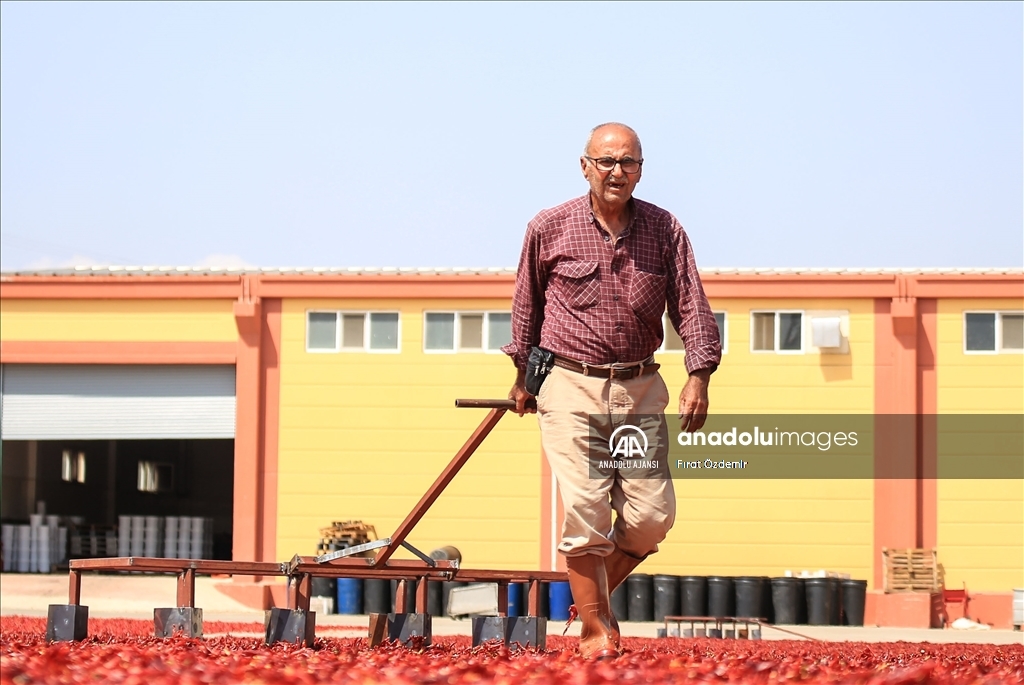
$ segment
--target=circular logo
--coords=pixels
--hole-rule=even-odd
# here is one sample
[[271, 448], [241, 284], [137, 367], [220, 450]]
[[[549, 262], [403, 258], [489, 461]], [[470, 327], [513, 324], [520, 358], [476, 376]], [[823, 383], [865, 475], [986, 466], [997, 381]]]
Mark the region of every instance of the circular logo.
[[612, 432], [609, 442], [609, 451], [613, 457], [620, 456], [627, 458], [644, 458], [648, 447], [648, 439], [645, 433], [638, 427], [626, 424], [619, 427]]

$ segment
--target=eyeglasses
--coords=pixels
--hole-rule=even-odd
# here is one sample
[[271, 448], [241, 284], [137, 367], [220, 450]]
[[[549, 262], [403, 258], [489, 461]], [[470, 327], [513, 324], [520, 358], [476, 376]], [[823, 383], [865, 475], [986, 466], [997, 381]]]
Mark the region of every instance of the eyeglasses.
[[627, 174], [637, 173], [643, 164], [643, 160], [634, 160], [630, 158], [618, 159], [609, 157], [595, 158], [583, 156], [588, 160], [600, 171], [605, 172], [610, 172], [614, 169], [616, 165], [619, 165], [623, 172]]

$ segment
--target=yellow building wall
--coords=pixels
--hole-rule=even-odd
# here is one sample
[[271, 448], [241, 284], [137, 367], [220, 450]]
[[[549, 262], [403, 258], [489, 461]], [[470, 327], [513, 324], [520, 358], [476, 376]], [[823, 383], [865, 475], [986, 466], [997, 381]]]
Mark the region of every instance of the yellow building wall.
[[[514, 369], [506, 355], [499, 353], [426, 354], [423, 350], [423, 311], [443, 310], [509, 311], [509, 301], [464, 300], [365, 301], [289, 300], [283, 304], [279, 450], [278, 532], [277, 547], [279, 557], [315, 553], [320, 529], [337, 520], [360, 519], [375, 526], [379, 537], [391, 534], [486, 415], [486, 410], [453, 408], [455, 398], [505, 398], [514, 380]], [[535, 417], [507, 414], [413, 531], [408, 541], [426, 552], [443, 545], [457, 545], [466, 564], [474, 567], [539, 569], [541, 456]], [[305, 313], [308, 308], [400, 312], [400, 353], [309, 353], [305, 351]]]
[[[695, 480], [675, 479], [678, 506], [676, 524], [658, 553], [643, 564], [644, 572], [680, 574], [779, 575], [789, 568], [794, 571], [826, 569], [850, 573], [853, 577], [871, 580], [873, 556], [873, 480], [817, 480], [749, 479]], [[727, 313], [727, 352], [709, 387], [710, 412], [718, 414], [864, 414], [874, 411], [874, 317], [872, 300], [712, 299], [713, 310]], [[806, 312], [839, 310], [849, 312], [849, 354], [824, 354], [812, 350], [800, 355], [751, 352], [750, 312], [766, 310], [802, 310]], [[671, 396], [677, 397], [687, 378], [683, 354], [665, 352], [658, 356]]]
[[[1007, 591], [1024, 586], [1024, 481], [1017, 479], [955, 480], [940, 479], [937, 483], [937, 541], [939, 562], [944, 566], [947, 587], [960, 588], [964, 582], [971, 591]], [[1024, 354], [965, 354], [963, 335], [964, 311], [1020, 311], [1024, 306], [1023, 300], [951, 300], [939, 300], [937, 320], [937, 408], [939, 414], [1024, 414]], [[940, 435], [939, 459], [941, 468], [942, 451]]]
[[[506, 300], [384, 301], [288, 300], [283, 307], [277, 556], [314, 552], [321, 526], [353, 517], [374, 524], [382, 537], [391, 533], [483, 417], [484, 411], [451, 408], [455, 397], [505, 397], [514, 375], [506, 355], [481, 353], [429, 354], [422, 352], [424, 311], [477, 310], [508, 311]], [[677, 523], [659, 553], [644, 564], [645, 572], [756, 574], [778, 574], [787, 569], [834, 569], [868, 579], [872, 565], [872, 481], [762, 480], [676, 482], [679, 513]], [[729, 301], [714, 301], [715, 310], [729, 312], [729, 351], [711, 385], [712, 411], [719, 413], [869, 413], [873, 402], [873, 317], [871, 301]], [[424, 550], [452, 543], [462, 550], [466, 563], [478, 567], [538, 568], [540, 561], [541, 459], [535, 418], [507, 415], [416, 529], [410, 541]], [[754, 354], [749, 351], [749, 310], [773, 308], [850, 311], [850, 355], [790, 355]], [[400, 311], [401, 353], [305, 352], [305, 311], [310, 310]], [[682, 353], [660, 353], [663, 374], [675, 396], [687, 378]]]
[[238, 338], [231, 300], [158, 300], [141, 300], [0, 300], [0, 339], [7, 341], [71, 341], [148, 342], [229, 342]]

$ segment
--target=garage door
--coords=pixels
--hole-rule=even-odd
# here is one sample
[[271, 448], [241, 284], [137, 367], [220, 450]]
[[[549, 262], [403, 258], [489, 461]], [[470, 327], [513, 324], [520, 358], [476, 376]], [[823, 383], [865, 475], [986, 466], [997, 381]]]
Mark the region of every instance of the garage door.
[[235, 431], [235, 367], [231, 365], [53, 365], [7, 364], [2, 366], [2, 414], [0, 424], [3, 440], [227, 438], [233, 438]]

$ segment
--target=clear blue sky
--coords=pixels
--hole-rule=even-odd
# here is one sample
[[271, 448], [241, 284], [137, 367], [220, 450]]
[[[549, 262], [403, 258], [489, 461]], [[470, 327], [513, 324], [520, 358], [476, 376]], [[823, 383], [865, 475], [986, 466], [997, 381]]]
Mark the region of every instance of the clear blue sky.
[[1024, 96], [1022, 3], [621, 4], [171, 4], [3, 3], [0, 19], [0, 264], [4, 271], [81, 263], [114, 264], [302, 266], [515, 266], [526, 223], [537, 211], [586, 192], [577, 161], [588, 129], [601, 121], [622, 120], [640, 131], [646, 161], [637, 196], [672, 210], [688, 230], [701, 266], [1020, 267], [1024, 264]]

